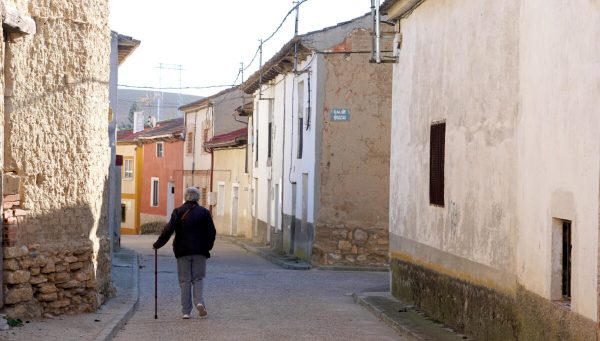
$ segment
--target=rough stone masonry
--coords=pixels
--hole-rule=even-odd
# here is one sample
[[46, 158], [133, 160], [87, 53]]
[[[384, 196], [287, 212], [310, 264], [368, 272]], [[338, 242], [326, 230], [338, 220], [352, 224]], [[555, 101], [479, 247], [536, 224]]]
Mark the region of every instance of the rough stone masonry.
[[4, 0], [0, 3], [35, 21], [35, 33], [23, 34], [3, 28], [4, 40], [1, 62], [5, 71], [0, 77], [2, 131], [1, 160], [3, 175], [3, 295], [4, 311], [13, 317], [22, 317], [94, 311], [110, 292], [110, 258], [107, 221], [107, 183], [109, 163], [108, 134], [108, 89], [110, 46], [110, 32], [108, 24], [108, 0], [69, 1], [65, 0]]

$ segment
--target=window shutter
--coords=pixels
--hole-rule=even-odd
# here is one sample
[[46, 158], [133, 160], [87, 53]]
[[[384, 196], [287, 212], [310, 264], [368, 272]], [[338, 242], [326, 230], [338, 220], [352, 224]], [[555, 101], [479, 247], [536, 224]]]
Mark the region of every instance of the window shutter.
[[445, 130], [446, 126], [445, 121], [441, 123], [435, 123], [431, 125], [430, 140], [430, 175], [429, 190], [430, 204], [438, 206], [444, 206], [444, 174], [445, 152]]

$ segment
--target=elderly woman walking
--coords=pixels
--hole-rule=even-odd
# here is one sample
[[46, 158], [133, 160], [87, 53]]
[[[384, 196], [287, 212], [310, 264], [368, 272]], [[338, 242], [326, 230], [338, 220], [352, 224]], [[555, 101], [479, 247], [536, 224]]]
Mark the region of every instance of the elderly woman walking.
[[201, 318], [207, 317], [207, 312], [203, 295], [203, 281], [206, 270], [206, 261], [210, 256], [210, 251], [214, 244], [216, 232], [210, 212], [205, 208], [199, 205], [200, 191], [192, 186], [185, 190], [185, 203], [173, 211], [169, 222], [164, 228], [158, 239], [153, 245], [153, 249], [158, 249], [165, 245], [174, 232], [173, 248], [177, 263], [178, 276], [181, 290], [182, 319], [189, 319], [194, 304], [197, 309]]

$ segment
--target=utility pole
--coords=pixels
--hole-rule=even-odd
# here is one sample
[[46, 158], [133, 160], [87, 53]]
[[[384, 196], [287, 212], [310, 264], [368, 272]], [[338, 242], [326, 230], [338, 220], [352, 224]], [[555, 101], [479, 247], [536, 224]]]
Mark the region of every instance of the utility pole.
[[240, 64], [240, 69], [241, 81], [240, 85], [241, 95], [241, 102], [242, 113], [243, 111], [245, 102], [244, 93], [242, 87], [242, 86], [244, 82], [244, 64], [242, 61]]
[[259, 41], [260, 45], [259, 46], [259, 100], [262, 99], [262, 68], [263, 48], [263, 41], [261, 38]]
[[[295, 1], [292, 3], [296, 4], [295, 8], [296, 12], [295, 27], [294, 37], [295, 39], [298, 35], [299, 17], [299, 1]], [[294, 71], [295, 75], [297, 73], [298, 63], [298, 42], [296, 41], [294, 45]]]
[[298, 35], [299, 27], [299, 13], [300, 1], [293, 1], [294, 4], [296, 4], [295, 9], [296, 14], [295, 23], [295, 32], [294, 36], [296, 37]]

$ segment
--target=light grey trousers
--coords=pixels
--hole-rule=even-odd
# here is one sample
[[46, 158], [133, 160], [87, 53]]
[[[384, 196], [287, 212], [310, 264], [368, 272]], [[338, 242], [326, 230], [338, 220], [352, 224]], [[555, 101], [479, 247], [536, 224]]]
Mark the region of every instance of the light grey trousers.
[[[182, 314], [190, 314], [194, 306], [198, 304], [204, 304], [203, 289], [203, 278], [205, 277], [206, 267], [206, 257], [199, 255], [190, 255], [177, 258], [177, 265], [179, 282], [181, 290], [181, 296]], [[193, 289], [193, 297], [194, 301], [192, 303], [192, 287]]]

